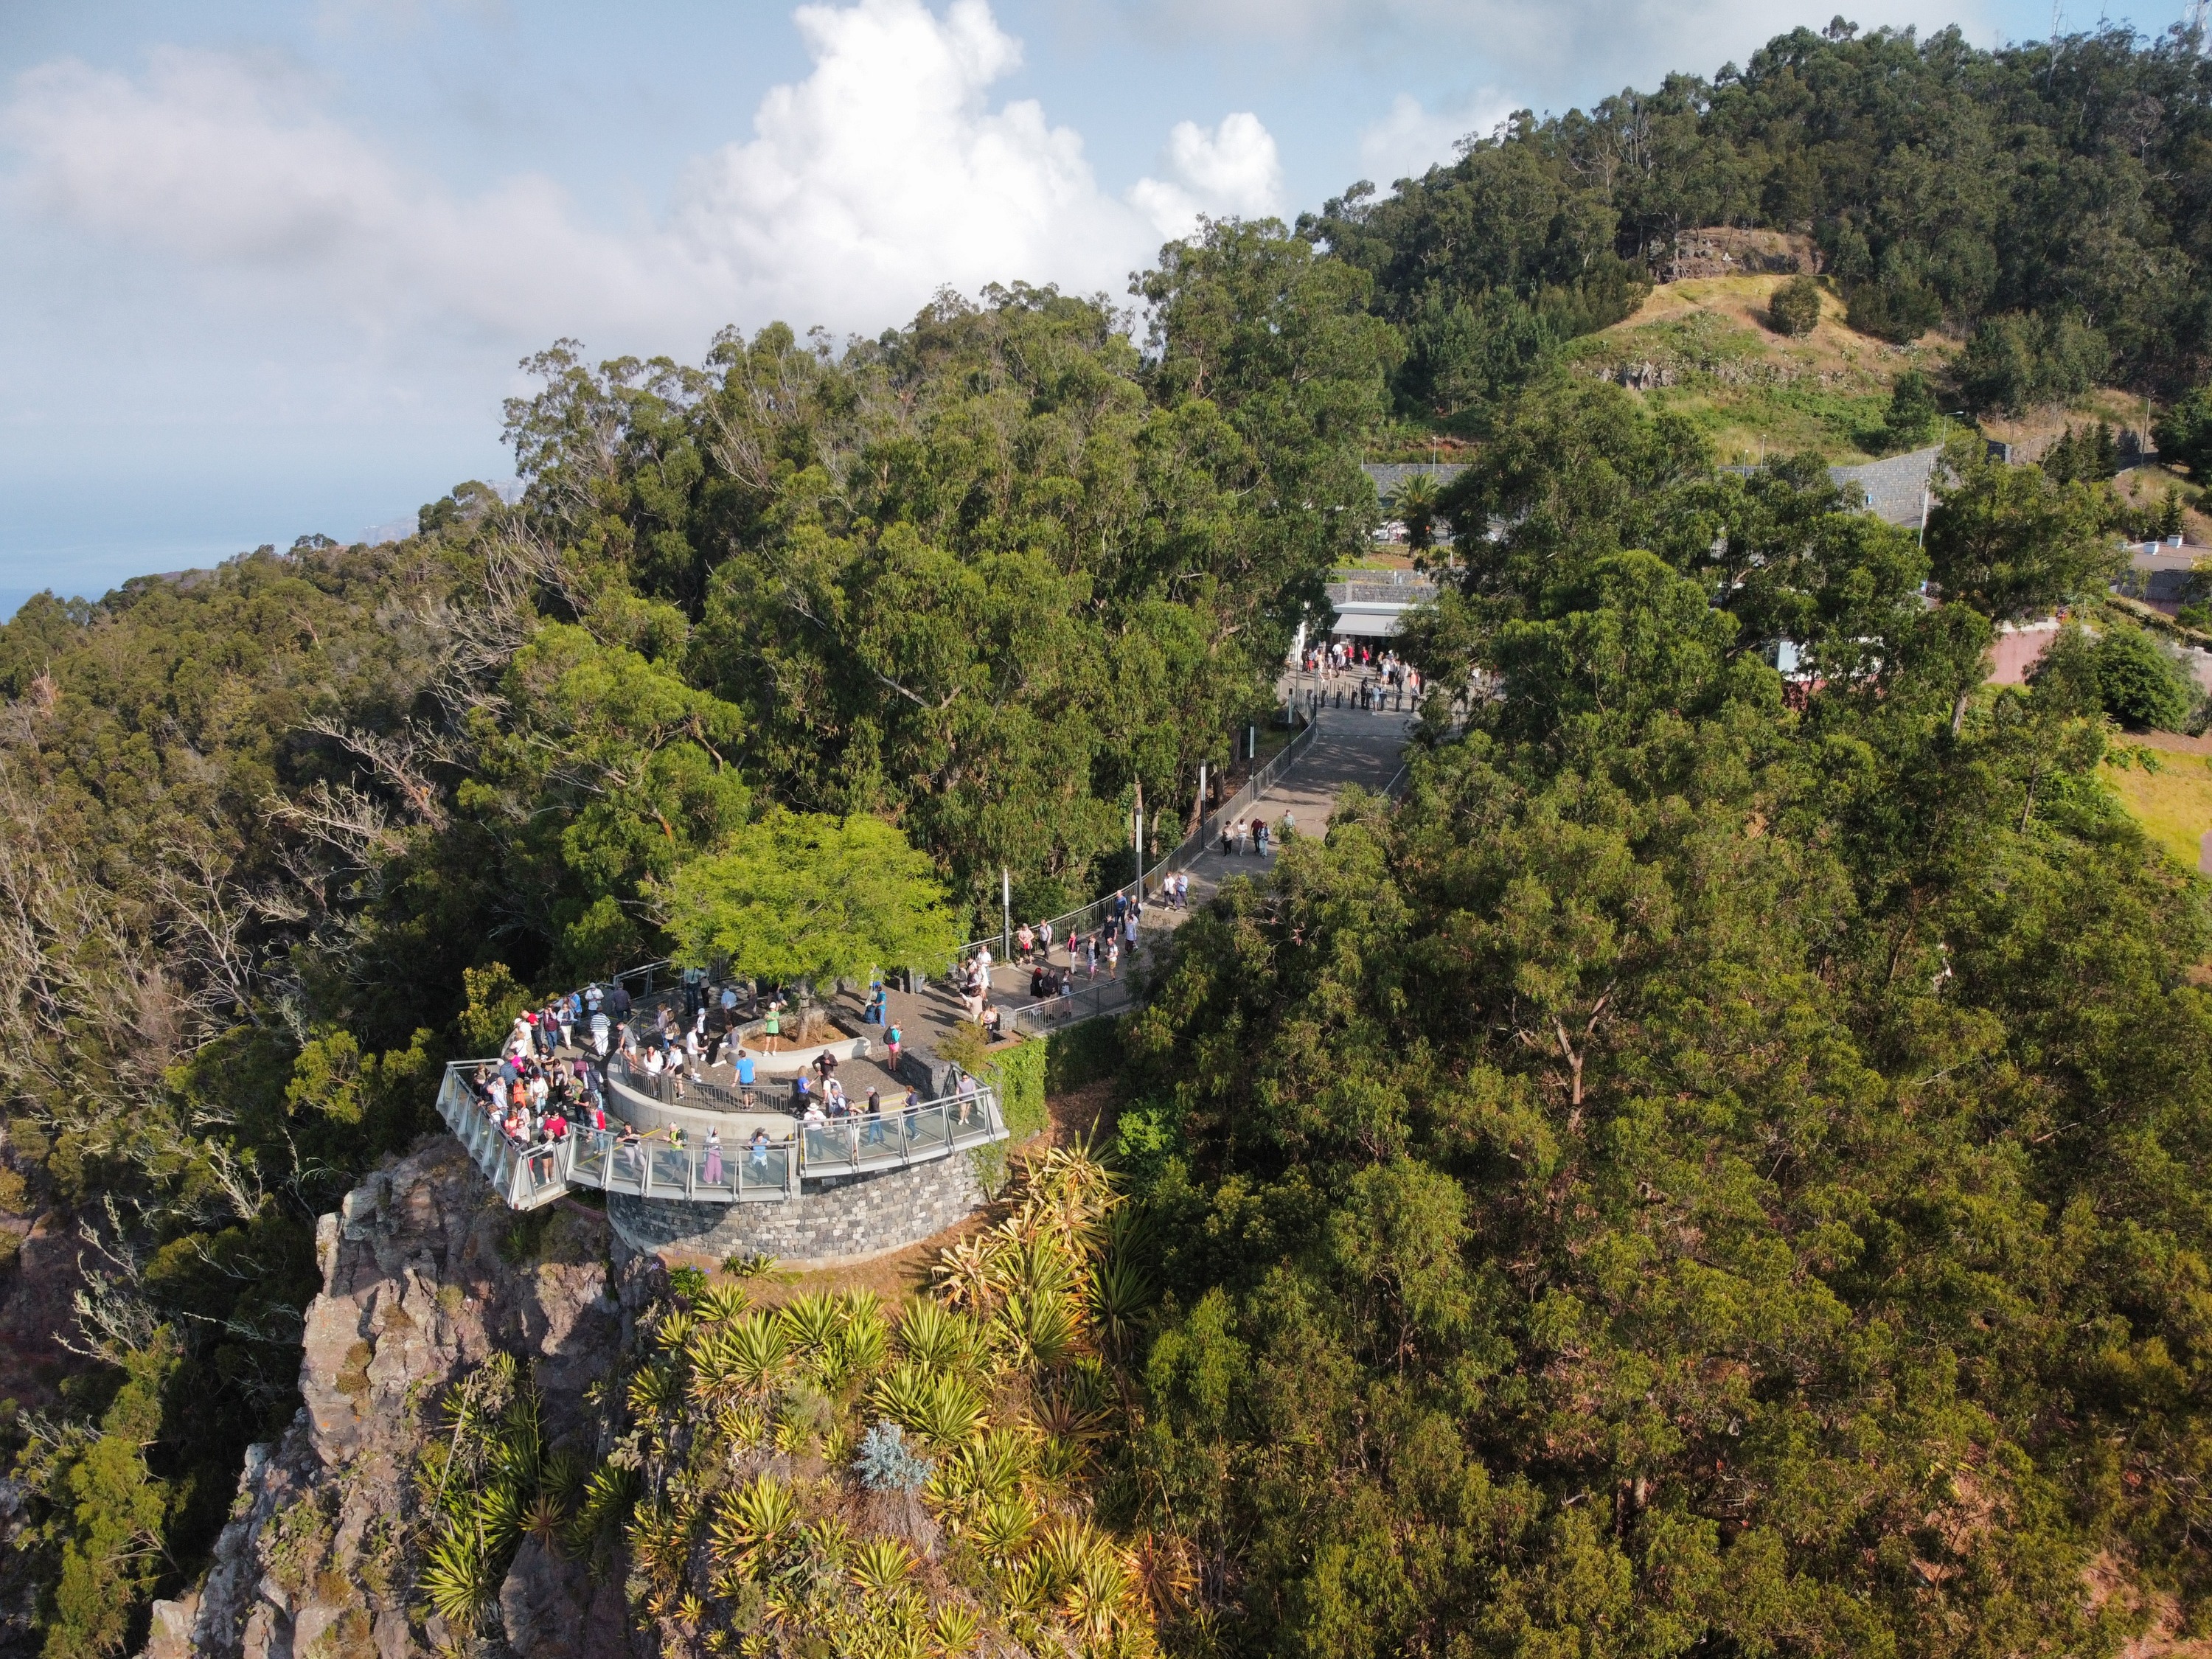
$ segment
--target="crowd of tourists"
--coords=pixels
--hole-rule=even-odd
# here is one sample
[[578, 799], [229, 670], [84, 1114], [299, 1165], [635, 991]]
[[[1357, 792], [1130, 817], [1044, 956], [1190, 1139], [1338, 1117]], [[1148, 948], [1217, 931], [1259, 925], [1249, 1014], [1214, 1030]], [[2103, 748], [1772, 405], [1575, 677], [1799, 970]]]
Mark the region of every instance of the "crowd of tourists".
[[1341, 640], [1307, 649], [1300, 662], [1301, 672], [1311, 677], [1329, 676], [1327, 684], [1308, 684], [1299, 695], [1309, 712], [1330, 706], [1358, 708], [1372, 712], [1419, 707], [1423, 684], [1421, 673], [1392, 652]]

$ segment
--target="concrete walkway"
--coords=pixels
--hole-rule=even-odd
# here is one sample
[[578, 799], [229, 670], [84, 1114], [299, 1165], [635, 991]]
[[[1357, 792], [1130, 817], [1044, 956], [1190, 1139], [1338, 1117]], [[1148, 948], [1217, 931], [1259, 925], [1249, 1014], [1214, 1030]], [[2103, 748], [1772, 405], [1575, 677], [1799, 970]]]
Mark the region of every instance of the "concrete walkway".
[[[1320, 711], [1317, 732], [1305, 752], [1242, 817], [1258, 817], [1275, 831], [1287, 810], [1301, 836], [1323, 835], [1339, 798], [1349, 786], [1379, 793], [1391, 782], [1401, 766], [1404, 745], [1417, 720], [1413, 714], [1331, 708]], [[1235, 875], [1263, 875], [1277, 854], [1220, 854], [1216, 845], [1189, 866], [1191, 911], [1176, 911], [1154, 900], [1145, 909], [1139, 949], [1178, 925], [1212, 897], [1221, 882]], [[1127, 1007], [1130, 962], [1123, 961], [1119, 980], [1109, 979], [1103, 965], [1094, 980], [1078, 966], [1067, 1023]], [[933, 982], [919, 997], [892, 996], [892, 1010], [910, 1032], [947, 1025], [962, 1016], [958, 1000], [948, 986]], [[1021, 963], [999, 963], [992, 971], [993, 1000], [1009, 1017], [1036, 1002], [1029, 994], [1030, 969]], [[1065, 943], [1056, 941], [1049, 959], [1054, 967], [1071, 963]]]

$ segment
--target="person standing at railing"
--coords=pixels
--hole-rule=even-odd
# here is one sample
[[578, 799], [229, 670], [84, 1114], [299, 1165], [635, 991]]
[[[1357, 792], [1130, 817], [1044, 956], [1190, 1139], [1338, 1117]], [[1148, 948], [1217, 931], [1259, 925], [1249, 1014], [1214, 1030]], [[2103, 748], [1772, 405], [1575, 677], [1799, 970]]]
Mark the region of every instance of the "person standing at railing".
[[880, 1144], [883, 1139], [883, 1114], [880, 1091], [872, 1085], [868, 1090], [866, 1102], [866, 1138], [870, 1145]]
[[973, 1077], [963, 1071], [956, 1090], [958, 1109], [957, 1122], [962, 1125], [968, 1124], [977, 1102], [977, 1086]]
[[722, 1151], [717, 1130], [710, 1125], [705, 1142], [704, 1182], [709, 1187], [719, 1187], [723, 1181]]
[[750, 1144], [750, 1162], [755, 1171], [764, 1173], [768, 1166], [769, 1139], [763, 1128], [757, 1127], [752, 1134]]
[[748, 1110], [753, 1106], [756, 1077], [756, 1062], [753, 1056], [740, 1046], [737, 1051], [734, 1071], [742, 1103]]
[[1048, 920], [1040, 925], [1039, 930], [1042, 944], [1042, 958], [1048, 963], [1054, 945], [1054, 931], [1052, 921]]

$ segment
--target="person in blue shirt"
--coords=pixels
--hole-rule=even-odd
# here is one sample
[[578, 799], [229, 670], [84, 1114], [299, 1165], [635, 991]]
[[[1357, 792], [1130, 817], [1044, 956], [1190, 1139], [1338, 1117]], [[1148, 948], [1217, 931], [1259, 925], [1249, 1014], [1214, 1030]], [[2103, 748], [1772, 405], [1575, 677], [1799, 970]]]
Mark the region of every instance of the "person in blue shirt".
[[753, 1104], [756, 1078], [756, 1060], [749, 1052], [741, 1047], [738, 1050], [735, 1063], [736, 1079], [744, 1105], [749, 1108]]

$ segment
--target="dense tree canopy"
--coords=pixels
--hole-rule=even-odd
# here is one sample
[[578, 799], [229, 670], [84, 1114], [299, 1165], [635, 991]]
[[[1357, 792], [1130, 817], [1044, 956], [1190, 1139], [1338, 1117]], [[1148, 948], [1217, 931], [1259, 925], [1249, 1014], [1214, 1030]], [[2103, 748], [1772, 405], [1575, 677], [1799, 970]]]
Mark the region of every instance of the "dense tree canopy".
[[1942, 324], [1973, 335], [1965, 386], [1979, 407], [2013, 406], [2075, 393], [2113, 369], [2148, 386], [2177, 390], [2201, 377], [2211, 349], [2212, 69], [2180, 31], [2147, 44], [2123, 23], [2048, 41], [1978, 51], [1955, 27], [1926, 37], [1884, 28], [1865, 34], [1839, 19], [1826, 31], [1793, 30], [1708, 78], [1684, 73], [1541, 121], [1528, 112], [1462, 142], [1460, 159], [1381, 192], [1364, 182], [1300, 222], [1301, 231], [1376, 278], [1379, 309], [1405, 331], [1408, 350], [1395, 387], [1409, 410], [1448, 411], [1486, 400], [1520, 380], [1551, 344], [1626, 316], [1684, 231], [1743, 225], [1809, 234], [1857, 329], [1905, 341]]
[[[2211, 943], [2202, 884], [2156, 856], [2100, 784], [2100, 653], [2069, 634], [2031, 687], [1978, 691], [1990, 623], [1965, 602], [1922, 606], [1911, 542], [1840, 511], [1822, 473], [1786, 466], [1746, 480], [1703, 477], [1632, 412], [1582, 392], [1519, 416], [1466, 490], [1527, 508], [1412, 642], [1442, 689], [1478, 666], [1492, 692], [1450, 711], [1439, 689], [1407, 803], [1360, 802], [1187, 926], [1127, 1036], [1133, 1073], [1118, 1139], [1158, 1238], [1167, 1308], [1145, 1357], [1145, 1421], [1128, 1449], [1137, 1508], [1206, 1562], [1176, 1638], [1243, 1654], [2109, 1653], [2147, 1620], [2154, 1583], [2203, 1607], [2202, 1466], [2212, 1443], [2212, 1357], [2202, 1338], [2212, 1118], [2212, 1017], [2197, 967]], [[1757, 651], [1778, 629], [1808, 633], [1838, 672], [1797, 709]], [[2046, 580], [2034, 541], [1983, 561], [1980, 592], [2009, 595]]]

